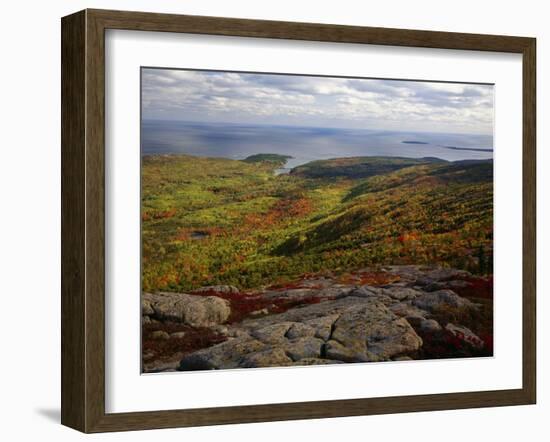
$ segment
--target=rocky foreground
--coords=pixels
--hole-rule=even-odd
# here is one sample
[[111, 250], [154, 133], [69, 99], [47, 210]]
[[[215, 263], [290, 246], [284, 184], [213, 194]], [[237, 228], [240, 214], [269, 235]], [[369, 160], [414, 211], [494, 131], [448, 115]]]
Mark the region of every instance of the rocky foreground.
[[434, 267], [406, 266], [392, 266], [380, 269], [355, 272], [344, 277], [324, 276], [309, 276], [289, 285], [252, 292], [242, 292], [231, 286], [205, 287], [189, 293], [144, 293], [142, 298], [143, 350], [143, 372], [149, 372], [310, 365], [458, 357], [492, 356], [492, 279], [476, 277], [464, 271]]

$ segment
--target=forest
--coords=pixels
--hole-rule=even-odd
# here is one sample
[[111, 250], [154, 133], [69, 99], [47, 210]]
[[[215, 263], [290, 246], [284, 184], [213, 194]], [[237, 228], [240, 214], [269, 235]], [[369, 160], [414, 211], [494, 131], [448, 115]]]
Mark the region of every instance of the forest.
[[205, 286], [227, 284], [246, 290], [286, 284], [305, 275], [327, 275], [345, 278], [346, 274], [361, 269], [393, 264], [427, 264], [466, 270], [477, 275], [492, 275], [493, 255], [493, 160], [446, 161], [435, 158], [361, 157], [314, 161], [297, 167], [286, 174], [274, 173], [289, 157], [272, 154], [259, 154], [240, 160], [171, 154], [167, 155], [147, 155], [142, 157], [142, 289], [147, 292], [163, 291], [182, 292]]

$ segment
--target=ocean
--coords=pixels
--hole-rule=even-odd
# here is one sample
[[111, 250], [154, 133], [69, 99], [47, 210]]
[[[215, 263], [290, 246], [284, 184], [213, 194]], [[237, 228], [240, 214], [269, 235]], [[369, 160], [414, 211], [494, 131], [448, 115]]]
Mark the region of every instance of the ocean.
[[183, 153], [198, 156], [243, 159], [250, 155], [261, 153], [272, 153], [293, 156], [284, 167], [289, 169], [314, 160], [342, 157], [369, 156], [395, 156], [415, 158], [426, 157], [435, 157], [450, 161], [470, 159], [493, 159], [493, 139], [492, 135], [434, 133], [422, 132], [405, 132], [381, 130], [262, 125], [247, 125], [223, 123], [204, 123], [152, 120], [143, 120], [141, 127], [141, 155]]

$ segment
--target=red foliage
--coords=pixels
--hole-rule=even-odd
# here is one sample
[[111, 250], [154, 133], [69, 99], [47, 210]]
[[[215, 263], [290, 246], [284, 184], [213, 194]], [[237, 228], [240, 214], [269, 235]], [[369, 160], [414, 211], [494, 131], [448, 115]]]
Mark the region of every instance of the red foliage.
[[493, 277], [492, 276], [488, 277], [470, 277], [462, 278], [460, 279], [469, 283], [469, 285], [465, 287], [454, 287], [453, 290], [458, 294], [463, 297], [472, 298], [493, 299]]
[[482, 347], [484, 344], [483, 340], [475, 336], [472, 336], [466, 335], [460, 331], [456, 330], [451, 333], [459, 340], [466, 343], [470, 344], [475, 347]]
[[245, 216], [243, 222], [243, 232], [245, 233], [253, 230], [257, 230], [263, 228], [268, 228], [281, 221], [291, 218], [301, 217], [309, 214], [312, 210], [312, 205], [309, 199], [303, 198], [289, 198], [287, 199], [280, 199], [271, 207], [267, 213], [263, 214], [258, 214], [252, 213]]
[[306, 215], [311, 212], [312, 208], [311, 202], [305, 198], [300, 198], [296, 199], [282, 199], [277, 202], [271, 210], [277, 213], [281, 217], [297, 217]]
[[278, 290], [282, 291], [284, 290], [305, 289], [320, 289], [323, 287], [319, 284], [314, 284], [308, 285], [301, 282], [294, 282], [292, 283], [282, 283], [270, 285], [267, 289], [270, 290]]
[[418, 234], [414, 233], [409, 233], [405, 232], [398, 237], [398, 241], [403, 244], [409, 242], [419, 241], [418, 240]]
[[491, 333], [480, 333], [479, 337], [484, 343], [486, 350], [491, 354], [493, 354], [493, 345], [494, 347], [493, 334]]
[[[152, 354], [152, 359], [160, 359], [170, 357], [177, 353], [185, 354], [223, 342], [227, 339], [224, 335], [219, 334], [213, 331], [209, 328], [204, 328], [200, 327], [196, 328], [173, 322], [161, 322], [155, 323], [143, 324], [142, 331], [142, 354]], [[151, 336], [153, 332], [159, 330], [167, 332], [168, 334], [182, 331], [186, 334], [181, 338], [170, 337], [169, 339], [155, 339]]]
[[294, 299], [288, 298], [267, 298], [259, 294], [238, 292], [240, 293], [224, 293], [210, 290], [210, 291], [192, 293], [197, 296], [216, 296], [229, 301], [231, 306], [231, 314], [227, 322], [232, 323], [239, 322], [248, 317], [253, 313], [266, 309], [269, 314], [278, 313], [282, 313], [296, 306], [306, 305], [318, 303], [322, 300], [328, 300], [332, 298], [321, 298], [314, 296]]
[[449, 347], [447, 350], [448, 352], [449, 348], [453, 350], [462, 350], [464, 347], [466, 343], [461, 337], [460, 333], [455, 334], [450, 332], [444, 329], [443, 334], [443, 340], [447, 347]]
[[418, 186], [422, 185], [427, 186], [434, 187], [440, 184], [441, 184], [442, 180], [435, 176], [422, 176], [415, 179], [415, 185]]
[[420, 330], [416, 330], [423, 340], [423, 345], [421, 350], [420, 359], [427, 359], [476, 357], [493, 356], [493, 346], [492, 335], [483, 335], [479, 337], [483, 342], [483, 346], [479, 347], [479, 342], [471, 343], [459, 333], [456, 335], [449, 331], [445, 329], [437, 332], [423, 332]]
[[280, 298], [273, 300], [272, 305], [274, 306], [269, 309], [271, 313], [282, 313], [292, 308], [299, 306], [315, 304], [320, 303], [318, 302], [334, 299], [326, 297], [322, 298], [314, 296], [304, 298], [296, 299]]

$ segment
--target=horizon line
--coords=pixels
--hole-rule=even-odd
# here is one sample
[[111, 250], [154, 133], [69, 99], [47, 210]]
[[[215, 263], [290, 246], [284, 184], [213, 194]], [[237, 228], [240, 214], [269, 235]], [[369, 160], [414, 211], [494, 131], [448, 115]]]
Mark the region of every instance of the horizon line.
[[142, 123], [151, 121], [172, 122], [205, 125], [213, 124], [241, 126], [260, 126], [283, 127], [311, 128], [320, 129], [354, 130], [386, 132], [409, 133], [418, 133], [435, 134], [433, 133], [452, 135], [463, 135], [486, 136], [494, 137], [494, 133], [466, 132], [453, 132], [437, 131], [415, 130], [410, 130], [382, 129], [364, 128], [346, 127], [324, 126], [294, 125], [296, 124], [266, 123], [256, 123], [217, 121], [199, 121], [175, 119], [149, 118], [144, 118], [143, 115], [140, 119], [140, 128]]

